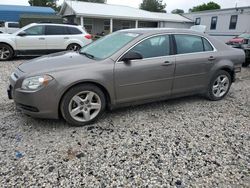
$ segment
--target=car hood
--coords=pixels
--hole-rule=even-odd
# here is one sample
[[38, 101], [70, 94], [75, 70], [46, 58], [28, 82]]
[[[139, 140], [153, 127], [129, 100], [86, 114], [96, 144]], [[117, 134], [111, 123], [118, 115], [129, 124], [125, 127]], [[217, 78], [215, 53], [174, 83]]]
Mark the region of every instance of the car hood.
[[25, 73], [42, 73], [40, 72], [46, 73], [68, 69], [76, 68], [80, 67], [85, 64], [95, 63], [95, 60], [90, 59], [85, 56], [80, 54], [76, 52], [70, 52], [64, 51], [66, 52], [61, 52], [43, 56], [34, 59], [22, 64], [18, 67], [18, 69]]
[[2, 33], [0, 33], [0, 38], [4, 38], [12, 36], [12, 34]]
[[230, 40], [229, 41], [229, 42], [238, 43], [242, 42], [244, 39], [245, 38], [240, 38], [236, 37], [238, 38], [234, 38]]

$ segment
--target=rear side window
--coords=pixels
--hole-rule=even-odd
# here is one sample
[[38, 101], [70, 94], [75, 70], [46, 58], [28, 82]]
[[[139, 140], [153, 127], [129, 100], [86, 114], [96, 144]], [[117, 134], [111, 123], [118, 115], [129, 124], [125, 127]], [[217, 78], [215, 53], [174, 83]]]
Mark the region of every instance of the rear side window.
[[191, 53], [207, 51], [213, 51], [213, 48], [209, 42], [204, 38], [199, 36], [191, 35], [183, 35], [179, 34], [181, 35], [174, 35], [175, 37], [176, 44], [177, 50], [177, 54], [182, 54]]
[[46, 26], [46, 35], [64, 35], [68, 34], [67, 27], [61, 26]]
[[207, 51], [213, 51], [213, 48], [211, 44], [204, 38], [202, 38], [204, 46], [204, 50]]
[[82, 34], [82, 30], [81, 32], [78, 28], [72, 27], [68, 27], [69, 34], [75, 35], [78, 34]]
[[201, 37], [192, 35], [175, 35], [175, 39], [177, 47], [177, 54], [182, 54], [189, 53], [200, 52], [204, 51], [203, 44]]
[[140, 53], [143, 57], [144, 58], [150, 58], [157, 57], [166, 56], [170, 54], [170, 48], [169, 37], [168, 35], [165, 35], [161, 36], [156, 36], [145, 40], [140, 43], [131, 50], [132, 51]]

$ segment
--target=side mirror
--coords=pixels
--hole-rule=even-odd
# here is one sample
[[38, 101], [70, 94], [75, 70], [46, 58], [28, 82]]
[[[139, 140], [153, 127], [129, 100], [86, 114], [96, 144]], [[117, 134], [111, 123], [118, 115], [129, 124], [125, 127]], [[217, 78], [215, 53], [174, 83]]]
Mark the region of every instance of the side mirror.
[[130, 51], [124, 55], [121, 59], [121, 61], [128, 62], [132, 60], [141, 59], [143, 59], [143, 57], [140, 53], [132, 51]]
[[22, 31], [18, 33], [18, 36], [22, 36], [20, 37], [25, 36], [27, 35], [25, 31]]

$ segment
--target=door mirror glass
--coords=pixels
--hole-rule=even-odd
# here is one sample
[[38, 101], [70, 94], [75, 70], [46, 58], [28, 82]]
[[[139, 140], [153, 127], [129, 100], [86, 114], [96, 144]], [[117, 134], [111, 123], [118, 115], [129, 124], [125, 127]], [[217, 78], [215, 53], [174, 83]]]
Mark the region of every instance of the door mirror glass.
[[20, 37], [25, 36], [27, 35], [25, 31], [20, 31], [22, 32], [18, 33], [18, 36], [22, 36]]
[[142, 55], [140, 53], [133, 51], [131, 51], [127, 53], [121, 58], [121, 61], [127, 62], [132, 60], [143, 59]]

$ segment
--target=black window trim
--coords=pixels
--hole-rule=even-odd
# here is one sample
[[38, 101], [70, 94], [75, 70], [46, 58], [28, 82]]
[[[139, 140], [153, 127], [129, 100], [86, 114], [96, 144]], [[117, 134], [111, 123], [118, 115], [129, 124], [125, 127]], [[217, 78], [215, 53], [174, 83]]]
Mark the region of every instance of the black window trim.
[[[213, 16], [211, 17], [210, 30], [216, 30], [217, 26], [218, 16]], [[212, 28], [212, 24], [214, 17], [216, 19], [215, 24], [215, 28]]]
[[[138, 41], [133, 45], [131, 46], [120, 55], [118, 57], [115, 62], [118, 63], [123, 63], [123, 62], [119, 60], [128, 52], [137, 45], [145, 40], [146, 40], [153, 37], [158, 36], [164, 35], [168, 35], [170, 36], [170, 40], [172, 45], [170, 46], [170, 52], [174, 53], [166, 56], [162, 56], [147, 58], [141, 59], [141, 61], [145, 60], [161, 58], [166, 57], [180, 56], [184, 55], [193, 54], [201, 53], [216, 52], [217, 50], [210, 40], [204, 36], [198, 34], [186, 33], [159, 33], [161, 34], [156, 34], [148, 36]], [[210, 45], [212, 46], [213, 50], [211, 51], [194, 52], [190, 53], [180, 54], [175, 53], [177, 52], [177, 48], [175, 39], [174, 35], [189, 35], [201, 37], [207, 40]], [[135, 61], [137, 60], [133, 60], [131, 61]], [[174, 49], [171, 50], [171, 48], [172, 48]]]
[[[196, 17], [195, 20], [195, 25], [200, 25], [201, 21], [201, 17]], [[197, 23], [197, 20], [199, 20], [199, 23]]]
[[[238, 19], [238, 15], [236, 13], [235, 15], [231, 15], [229, 25], [229, 30], [235, 30], [237, 26]], [[235, 27], [233, 29], [231, 24], [233, 24], [232, 20], [233, 18], [233, 17], [236, 17]]]

